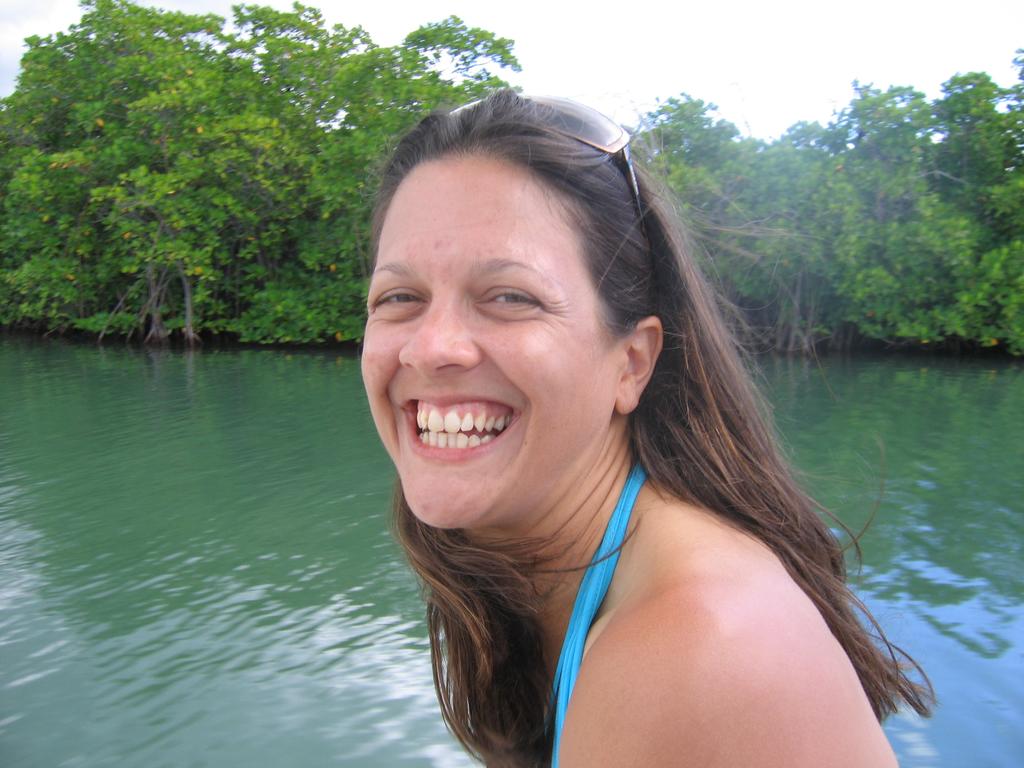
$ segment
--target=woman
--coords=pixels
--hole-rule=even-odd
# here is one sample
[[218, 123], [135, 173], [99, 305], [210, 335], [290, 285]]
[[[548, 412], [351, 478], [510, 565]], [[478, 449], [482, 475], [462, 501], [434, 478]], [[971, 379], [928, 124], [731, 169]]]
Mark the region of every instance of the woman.
[[476, 104], [426, 118], [400, 143], [383, 176], [375, 220], [375, 263], [369, 291], [362, 369], [374, 422], [398, 472], [396, 532], [425, 588], [436, 686], [445, 721], [467, 749], [489, 765], [636, 766], [884, 766], [896, 763], [878, 722], [903, 702], [926, 713], [929, 692], [907, 678], [891, 644], [873, 640], [857, 619], [862, 608], [846, 586], [842, 551], [777, 451], [746, 373], [712, 297], [650, 181], [632, 168], [626, 132], [596, 112], [564, 100], [525, 99], [503, 90]]

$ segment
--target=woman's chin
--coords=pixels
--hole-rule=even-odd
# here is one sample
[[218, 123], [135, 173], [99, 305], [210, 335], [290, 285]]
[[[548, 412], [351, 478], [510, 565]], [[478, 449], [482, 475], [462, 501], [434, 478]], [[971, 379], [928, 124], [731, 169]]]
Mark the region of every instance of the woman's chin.
[[441, 529], [472, 529], [480, 526], [485, 513], [486, 505], [482, 499], [459, 498], [459, 494], [440, 491], [435, 487], [420, 489], [414, 484], [403, 483], [403, 489], [407, 503], [417, 519], [429, 526]]

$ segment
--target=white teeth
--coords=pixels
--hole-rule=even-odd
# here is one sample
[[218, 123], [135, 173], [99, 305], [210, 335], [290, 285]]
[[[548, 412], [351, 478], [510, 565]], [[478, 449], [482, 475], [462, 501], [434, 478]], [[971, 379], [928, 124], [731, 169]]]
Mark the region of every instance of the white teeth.
[[[416, 420], [420, 433], [420, 439], [423, 444], [435, 447], [466, 448], [477, 447], [491, 441], [511, 423], [512, 414], [504, 414], [500, 416], [489, 416], [484, 412], [476, 414], [466, 412], [460, 417], [460, 408], [452, 408], [443, 413], [437, 408], [422, 404], [417, 409]], [[482, 434], [468, 435], [474, 430]]]
[[456, 412], [453, 410], [447, 413], [444, 418], [444, 430], [448, 433], [453, 434], [458, 432], [461, 425], [461, 421]]
[[493, 439], [493, 435], [487, 435], [482, 438], [477, 435], [469, 435], [462, 433], [450, 434], [446, 432], [436, 432], [424, 431], [419, 434], [421, 442], [432, 447], [465, 449], [477, 447]]
[[444, 419], [437, 409], [431, 409], [427, 421], [426, 425], [430, 432], [437, 433], [444, 430]]

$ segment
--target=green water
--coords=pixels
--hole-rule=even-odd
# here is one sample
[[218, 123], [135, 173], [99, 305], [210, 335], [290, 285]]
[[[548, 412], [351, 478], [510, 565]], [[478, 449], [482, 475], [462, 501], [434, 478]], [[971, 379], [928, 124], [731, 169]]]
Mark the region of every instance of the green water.
[[[417, 591], [386, 531], [391, 468], [377, 443], [362, 395], [357, 360], [327, 353], [236, 351], [182, 354], [0, 338], [0, 766], [468, 766], [437, 716]], [[1024, 566], [1024, 368], [1006, 363], [889, 359], [766, 364], [764, 383], [787, 444], [820, 498], [856, 528], [876, 506], [857, 587], [895, 641], [912, 651], [934, 680], [942, 704], [932, 721], [897, 715], [886, 726], [903, 766], [1016, 766], [1024, 753]]]

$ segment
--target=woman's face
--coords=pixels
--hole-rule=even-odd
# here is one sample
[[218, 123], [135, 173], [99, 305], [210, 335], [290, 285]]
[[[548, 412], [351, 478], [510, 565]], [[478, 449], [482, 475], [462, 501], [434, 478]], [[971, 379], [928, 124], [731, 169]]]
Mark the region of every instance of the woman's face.
[[385, 218], [368, 298], [369, 310], [362, 360], [364, 381], [377, 430], [398, 471], [407, 501], [418, 518], [433, 526], [540, 534], [540, 522], [585, 486], [587, 476], [622, 454], [627, 440], [625, 418], [616, 407], [628, 361], [624, 342], [613, 337], [602, 322], [600, 303], [584, 261], [579, 240], [561, 201], [524, 170], [486, 157], [462, 157], [422, 163], [400, 184]]

